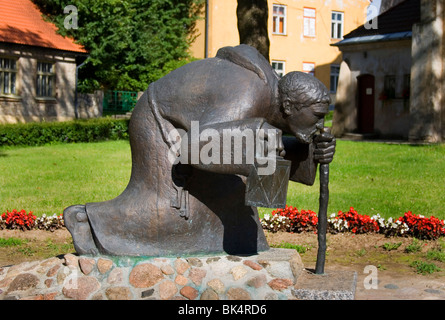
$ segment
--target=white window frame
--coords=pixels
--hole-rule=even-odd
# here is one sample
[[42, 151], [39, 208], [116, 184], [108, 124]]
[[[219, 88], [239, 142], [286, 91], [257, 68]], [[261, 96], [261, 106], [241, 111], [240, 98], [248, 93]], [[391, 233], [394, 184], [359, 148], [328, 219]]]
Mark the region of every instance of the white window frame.
[[303, 62], [302, 65], [302, 71], [306, 73], [311, 74], [313, 76], [315, 76], [315, 70], [316, 64], [313, 62]]
[[331, 64], [330, 67], [330, 92], [332, 93], [337, 93], [339, 75], [340, 71], [340, 65], [336, 64]]
[[0, 57], [0, 95], [4, 95], [13, 96], [17, 95], [17, 70], [18, 72], [17, 63], [18, 63], [17, 59], [6, 57]]
[[[40, 98], [51, 98], [55, 97], [56, 86], [55, 85], [55, 63], [42, 61], [37, 61], [36, 88], [36, 96]], [[52, 67], [48, 71], [48, 66]]]
[[303, 10], [303, 35], [306, 37], [316, 38], [316, 9], [314, 8], [304, 7]]
[[[285, 74], [285, 61], [279, 60], [272, 60], [271, 64], [273, 69], [274, 69], [276, 73], [280, 76], [280, 78], [284, 76]], [[281, 68], [278, 67], [281, 66]]]
[[[287, 29], [287, 6], [285, 5], [273, 4], [273, 13], [272, 23], [273, 21], [272, 33], [278, 35], [286, 35]], [[280, 22], [281, 18], [283, 21], [283, 29], [281, 33], [280, 31]], [[283, 9], [283, 14], [279, 13], [279, 9]]]
[[[331, 11], [331, 38], [334, 39], [343, 39], [344, 31], [344, 12], [336, 11]], [[338, 16], [340, 16], [340, 20], [339, 21]]]

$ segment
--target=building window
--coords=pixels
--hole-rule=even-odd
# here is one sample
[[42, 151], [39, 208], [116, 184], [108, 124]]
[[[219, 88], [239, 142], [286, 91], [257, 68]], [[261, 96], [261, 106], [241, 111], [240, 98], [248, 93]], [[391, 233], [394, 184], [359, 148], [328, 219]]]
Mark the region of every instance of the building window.
[[303, 35], [307, 37], [315, 37], [316, 35], [315, 29], [316, 21], [316, 10], [312, 8], [304, 8], [303, 11]]
[[384, 93], [386, 97], [386, 99], [391, 99], [395, 98], [396, 86], [396, 79], [395, 75], [386, 75], [384, 78]]
[[404, 77], [403, 87], [402, 98], [405, 99], [409, 99], [410, 97], [410, 74], [405, 74]]
[[272, 61], [272, 67], [275, 71], [280, 77], [280, 78], [284, 76], [285, 72], [285, 62], [281, 61]]
[[4, 58], [0, 58], [0, 94], [11, 95], [15, 95], [16, 91], [17, 65], [16, 60], [12, 59]]
[[334, 39], [342, 39], [343, 37], [343, 25], [344, 13], [340, 12], [332, 11], [331, 18], [331, 38]]
[[305, 72], [312, 75], [313, 76], [315, 76], [315, 63], [309, 62], [303, 62], [303, 69], [302, 67], [303, 72]]
[[337, 90], [339, 76], [340, 66], [338, 65], [331, 65], [330, 68], [330, 91], [331, 93], [335, 93]]
[[53, 97], [54, 95], [55, 74], [54, 71], [54, 64], [50, 63], [42, 62], [37, 62], [37, 72], [36, 95], [39, 97]]
[[286, 34], [286, 6], [282, 5], [278, 5], [274, 4], [273, 7], [273, 33], [276, 34], [282, 34], [282, 35]]

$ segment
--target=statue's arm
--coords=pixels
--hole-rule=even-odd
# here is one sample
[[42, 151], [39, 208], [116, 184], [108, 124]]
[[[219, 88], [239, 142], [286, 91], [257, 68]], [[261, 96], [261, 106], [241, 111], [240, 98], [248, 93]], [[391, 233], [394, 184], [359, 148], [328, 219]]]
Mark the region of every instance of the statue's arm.
[[314, 158], [315, 144], [305, 144], [299, 143], [295, 137], [284, 136], [283, 139], [284, 149], [286, 153], [284, 159], [291, 161], [291, 165], [290, 180], [301, 183], [307, 185], [313, 185], [315, 180], [317, 169], [318, 162]]

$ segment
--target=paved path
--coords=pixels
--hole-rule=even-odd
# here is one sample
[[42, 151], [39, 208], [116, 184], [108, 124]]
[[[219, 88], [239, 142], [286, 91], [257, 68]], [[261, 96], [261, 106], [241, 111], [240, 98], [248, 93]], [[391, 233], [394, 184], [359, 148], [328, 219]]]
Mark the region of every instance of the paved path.
[[[431, 275], [422, 276], [424, 275], [400, 273], [384, 271], [378, 271], [375, 283], [373, 283], [371, 277], [371, 272], [367, 274], [362, 271], [357, 273], [358, 277], [357, 280], [355, 300], [445, 300], [445, 278]], [[372, 285], [374, 284], [374, 289]]]

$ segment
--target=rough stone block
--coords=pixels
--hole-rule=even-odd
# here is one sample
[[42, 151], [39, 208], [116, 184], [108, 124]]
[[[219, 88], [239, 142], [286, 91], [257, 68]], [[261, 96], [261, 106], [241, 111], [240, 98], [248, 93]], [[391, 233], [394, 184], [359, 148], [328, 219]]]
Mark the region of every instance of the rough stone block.
[[159, 286], [159, 294], [161, 299], [163, 300], [167, 300], [172, 298], [177, 292], [177, 288], [174, 282], [170, 280], [164, 280]]
[[79, 265], [82, 272], [86, 275], [88, 275], [93, 269], [96, 263], [97, 262], [93, 259], [84, 257], [80, 257], [82, 258], [79, 258]]
[[103, 274], [104, 274], [110, 270], [113, 264], [113, 263], [111, 260], [107, 259], [99, 258], [97, 262], [97, 267], [100, 273]]
[[152, 264], [148, 263], [144, 263], [134, 267], [130, 274], [129, 280], [130, 284], [137, 288], [147, 288], [153, 286], [164, 278], [164, 277], [160, 269], [156, 266]]
[[337, 271], [331, 270], [319, 275], [307, 271], [302, 273], [293, 289], [291, 291], [296, 298], [303, 300], [353, 300], [355, 297], [355, 292], [357, 280], [357, 273], [352, 271]]
[[195, 288], [188, 286], [184, 286], [180, 291], [181, 294], [185, 297], [190, 300], [193, 300], [197, 298], [199, 293]]

